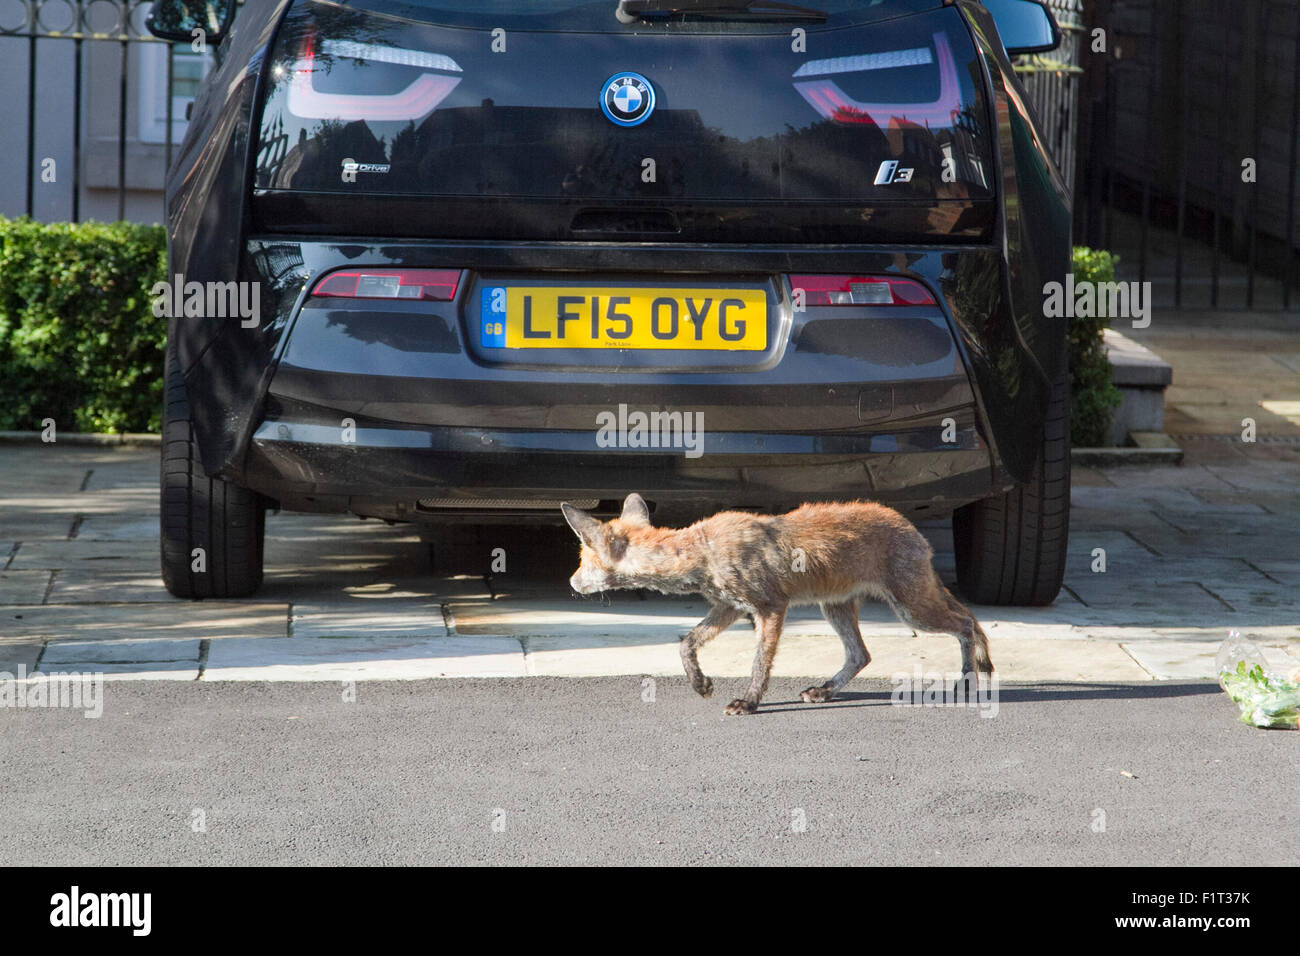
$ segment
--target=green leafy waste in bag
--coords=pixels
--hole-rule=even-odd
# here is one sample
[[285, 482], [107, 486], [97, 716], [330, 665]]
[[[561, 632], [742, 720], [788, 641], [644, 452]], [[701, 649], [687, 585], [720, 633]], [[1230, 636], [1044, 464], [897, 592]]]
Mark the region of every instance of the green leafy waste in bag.
[[1221, 647], [1216, 659], [1216, 667], [1221, 685], [1240, 709], [1242, 722], [1263, 728], [1300, 729], [1300, 683], [1266, 672], [1264, 657], [1256, 645], [1232, 631]]

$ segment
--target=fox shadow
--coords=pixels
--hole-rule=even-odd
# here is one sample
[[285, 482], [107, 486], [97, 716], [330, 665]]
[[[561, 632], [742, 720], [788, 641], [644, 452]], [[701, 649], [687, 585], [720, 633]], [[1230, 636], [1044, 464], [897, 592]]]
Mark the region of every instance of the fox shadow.
[[[996, 698], [998, 706], [1060, 702], [1077, 703], [1088, 701], [1154, 700], [1221, 695], [1223, 691], [1215, 681], [1154, 682], [1137, 684], [1032, 682], [1005, 684], [999, 683]], [[837, 694], [833, 700], [822, 704], [808, 704], [800, 700], [797, 691], [787, 696], [783, 686], [775, 696], [770, 689], [756, 715], [767, 713], [790, 713], [805, 710], [824, 710], [830, 708], [896, 706], [892, 690], [847, 689]], [[977, 703], [972, 695], [970, 703], [963, 706], [945, 704], [942, 710], [977, 709], [988, 699], [982, 690]], [[796, 679], [783, 677], [780, 683], [793, 685], [802, 683]], [[874, 679], [869, 677], [858, 680], [865, 683]], [[884, 678], [873, 678], [883, 683]]]

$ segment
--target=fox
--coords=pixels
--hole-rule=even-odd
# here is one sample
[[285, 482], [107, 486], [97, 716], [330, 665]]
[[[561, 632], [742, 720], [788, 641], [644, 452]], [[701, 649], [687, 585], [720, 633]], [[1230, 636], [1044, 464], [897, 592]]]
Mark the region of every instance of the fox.
[[953, 634], [960, 643], [963, 675], [968, 687], [977, 674], [993, 672], [987, 637], [972, 613], [949, 592], [933, 568], [931, 546], [911, 522], [893, 508], [867, 501], [806, 504], [781, 516], [724, 511], [681, 529], [652, 527], [648, 506], [637, 492], [626, 496], [620, 517], [603, 522], [566, 502], [561, 504], [562, 515], [581, 543], [579, 567], [568, 582], [576, 593], [586, 595], [609, 590], [646, 588], [667, 594], [701, 594], [712, 606], [706, 616], [680, 639], [681, 660], [690, 685], [703, 699], [713, 695], [713, 682], [701, 670], [697, 657], [700, 648], [746, 614], [752, 619], [758, 640], [749, 689], [726, 706], [725, 715], [753, 715], [766, 690], [789, 606], [815, 604], [843, 642], [845, 665], [825, 682], [801, 691], [804, 703], [827, 703], [872, 660], [859, 630], [858, 609], [860, 599], [884, 600], [902, 622], [918, 630]]

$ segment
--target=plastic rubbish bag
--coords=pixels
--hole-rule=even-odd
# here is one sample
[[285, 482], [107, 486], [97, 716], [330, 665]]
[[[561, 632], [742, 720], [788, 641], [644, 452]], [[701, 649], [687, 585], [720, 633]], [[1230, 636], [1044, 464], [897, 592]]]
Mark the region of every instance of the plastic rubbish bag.
[[1300, 682], [1271, 673], [1262, 654], [1254, 643], [1241, 637], [1233, 630], [1221, 646], [1216, 657], [1216, 671], [1221, 685], [1240, 709], [1243, 722], [1262, 728], [1300, 729]]

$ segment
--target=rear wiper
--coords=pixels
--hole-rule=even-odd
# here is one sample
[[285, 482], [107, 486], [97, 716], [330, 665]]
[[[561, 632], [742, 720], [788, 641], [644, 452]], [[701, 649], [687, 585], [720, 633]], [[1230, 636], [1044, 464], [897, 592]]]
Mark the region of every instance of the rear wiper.
[[773, 0], [619, 0], [616, 17], [622, 23], [677, 18], [791, 20], [825, 21], [828, 15], [823, 11]]

